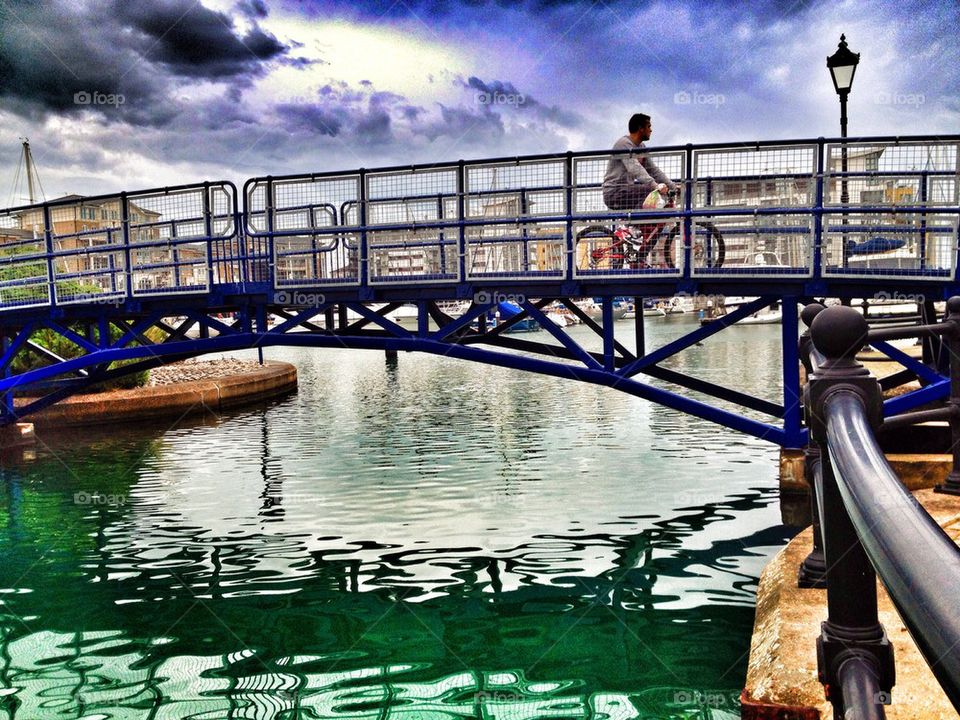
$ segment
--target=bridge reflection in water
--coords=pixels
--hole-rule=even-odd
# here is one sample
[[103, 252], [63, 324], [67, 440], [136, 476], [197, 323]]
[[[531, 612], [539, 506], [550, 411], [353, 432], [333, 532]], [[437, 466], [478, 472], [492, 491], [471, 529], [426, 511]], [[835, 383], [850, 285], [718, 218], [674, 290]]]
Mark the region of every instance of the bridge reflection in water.
[[512, 720], [531, 720], [535, 718], [606, 718], [618, 720], [646, 717], [651, 708], [672, 710], [674, 717], [702, 717], [698, 704], [711, 705], [709, 718], [738, 718], [738, 693], [724, 689], [709, 693], [672, 686], [645, 690], [641, 693], [601, 692], [585, 695], [578, 691], [582, 681], [570, 680], [531, 682], [519, 671], [463, 672], [427, 680], [410, 679], [430, 675], [430, 664], [373, 666], [339, 671], [319, 670], [337, 664], [363, 665], [358, 656], [284, 656], [267, 660], [248, 650], [226, 655], [170, 657], [152, 665], [136, 644], [116, 633], [55, 634], [41, 633], [3, 643], [6, 676], [16, 685], [17, 716], [33, 718], [60, 717], [105, 718], [247, 718], [254, 720], [321, 717], [363, 720], [411, 718], [482, 718]]
[[[461, 717], [533, 718], [734, 717], [745, 667], [757, 575], [767, 558], [791, 533], [778, 524], [775, 489], [752, 489], [773, 477], [773, 447], [728, 433], [740, 445], [718, 453], [713, 468], [723, 486], [704, 478], [694, 453], [729, 444], [706, 423], [583, 386], [564, 398], [545, 390], [556, 381], [413, 356], [385, 375], [382, 357], [361, 353], [321, 354], [298, 351], [304, 385], [299, 394], [267, 408], [232, 415], [219, 424], [84, 432], [74, 441], [38, 447], [36, 461], [3, 467], [0, 500], [7, 513], [0, 534], [3, 639], [0, 658], [4, 711], [13, 718], [310, 718]], [[617, 450], [622, 404], [647, 417], [631, 431], [634, 448]], [[578, 449], [556, 448], [555, 431], [579, 427]], [[614, 473], [613, 468], [642, 453], [645, 471]], [[453, 408], [464, 414], [459, 429], [433, 425]], [[497, 439], [498, 453], [486, 442], [459, 444], [456, 432]], [[666, 487], [656, 466], [668, 467], [684, 487]], [[77, 504], [78, 489], [115, 501]], [[311, 418], [320, 431], [305, 438], [293, 432]], [[216, 472], [203, 460], [219, 447]], [[436, 385], [477, 391], [427, 392]], [[571, 468], [571, 451], [585, 466]]]

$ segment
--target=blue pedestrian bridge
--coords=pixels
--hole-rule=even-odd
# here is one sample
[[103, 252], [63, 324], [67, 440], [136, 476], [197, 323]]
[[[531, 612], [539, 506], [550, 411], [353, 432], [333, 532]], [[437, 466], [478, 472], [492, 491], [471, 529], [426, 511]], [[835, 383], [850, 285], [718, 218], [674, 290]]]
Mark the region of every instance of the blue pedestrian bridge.
[[[0, 424], [7, 424], [102, 380], [206, 353], [284, 345], [425, 352], [608, 386], [785, 446], [800, 447], [807, 441], [800, 405], [797, 308], [814, 297], [915, 302], [921, 321], [930, 321], [937, 302], [958, 293], [958, 136], [769, 141], [651, 148], [648, 154], [684, 189], [676, 205], [611, 211], [603, 203], [601, 185], [611, 152], [584, 152], [251, 178], [239, 189], [229, 182], [211, 182], [91, 197], [74, 195], [38, 204], [0, 210]], [[776, 403], [671, 369], [663, 361], [776, 302], [782, 311], [783, 398]], [[720, 314], [672, 343], [647, 351], [644, 341], [643, 299], [678, 297], [695, 310]], [[877, 347], [905, 366], [896, 380], [920, 379], [921, 389], [886, 402], [888, 417], [948, 395], [947, 372], [930, 349], [923, 363], [882, 342]], [[642, 253], [611, 234], [622, 223], [654, 241]], [[593, 344], [574, 338], [564, 325], [571, 316], [595, 332]], [[637, 308], [634, 322], [613, 322], [623, 298]], [[542, 332], [520, 336], [509, 331], [532, 320]], [[504, 300], [519, 308], [510, 318], [495, 312]], [[44, 339], [56, 336], [71, 352], [55, 352]], [[29, 353], [45, 359], [44, 367], [22, 363]], [[722, 315], [731, 296], [741, 300]], [[577, 300], [593, 298], [592, 311]], [[14, 394], [32, 398], [14, 404]]]

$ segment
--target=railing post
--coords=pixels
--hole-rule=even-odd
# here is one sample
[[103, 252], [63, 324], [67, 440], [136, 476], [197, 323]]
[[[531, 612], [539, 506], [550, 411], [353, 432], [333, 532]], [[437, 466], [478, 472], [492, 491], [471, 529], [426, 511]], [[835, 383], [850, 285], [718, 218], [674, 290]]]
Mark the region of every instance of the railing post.
[[822, 234], [823, 228], [823, 203], [824, 191], [825, 143], [823, 138], [818, 138], [816, 182], [813, 227], [812, 279], [819, 280], [822, 276], [823, 250]]
[[207, 284], [207, 291], [212, 290], [214, 282], [214, 274], [213, 259], [214, 255], [213, 246], [214, 242], [213, 237], [213, 228], [211, 194], [210, 182], [205, 182], [203, 192], [203, 202], [204, 230], [206, 238], [206, 262]]
[[360, 236], [360, 254], [359, 277], [361, 298], [366, 299], [366, 291], [369, 286], [369, 271], [367, 220], [367, 174], [365, 168], [360, 168], [359, 173], [360, 189], [359, 208]]
[[[819, 447], [812, 440], [804, 450], [804, 464], [805, 478], [809, 486], [813, 540], [813, 548], [801, 564], [798, 573], [798, 588], [827, 588], [826, 562], [823, 547], [820, 501], [820, 492], [816, 479], [821, 470], [822, 457]], [[800, 359], [804, 366], [808, 382], [813, 373], [813, 365], [810, 354], [813, 347], [809, 329], [815, 317], [824, 309], [823, 305], [816, 303], [805, 306], [801, 314], [801, 321], [808, 327], [802, 334], [799, 341], [799, 349]]]
[[800, 565], [798, 573], [798, 587], [807, 589], [812, 588], [822, 589], [827, 587], [827, 581], [826, 562], [823, 547], [821, 514], [819, 498], [821, 493], [818, 487], [817, 476], [822, 473], [822, 462], [821, 449], [812, 441], [804, 450], [804, 468], [805, 478], [809, 486], [811, 509], [813, 544], [813, 548]]
[[55, 308], [58, 302], [56, 290], [56, 268], [53, 253], [53, 241], [54, 227], [49, 204], [44, 203], [43, 207], [44, 227], [44, 237], [48, 285], [48, 298], [51, 309]]
[[880, 704], [889, 704], [890, 691], [895, 681], [893, 649], [878, 618], [876, 575], [845, 507], [829, 456], [827, 441], [827, 403], [838, 394], [853, 394], [862, 401], [874, 426], [878, 426], [882, 418], [882, 398], [879, 384], [854, 357], [867, 339], [868, 327], [865, 319], [852, 308], [837, 306], [818, 313], [810, 326], [814, 347], [827, 358], [809, 380], [805, 389], [805, 410], [812, 437], [826, 453], [822, 466], [822, 526], [827, 578], [828, 619], [822, 623], [817, 645], [819, 678], [834, 709], [834, 717], [844, 717], [843, 676], [855, 670], [857, 683], [865, 678], [878, 688], [872, 707], [864, 708], [867, 718], [884, 717]]
[[954, 296], [947, 301], [947, 313], [946, 322], [953, 324], [953, 330], [945, 337], [949, 353], [950, 389], [950, 397], [948, 403], [953, 412], [950, 419], [952, 458], [952, 467], [943, 484], [935, 486], [935, 492], [956, 495], [960, 495], [960, 297]]
[[[683, 180], [685, 187], [682, 224], [683, 231], [681, 235], [683, 239], [684, 266], [682, 276], [686, 281], [692, 277], [692, 250], [695, 239], [692, 235], [694, 228], [692, 215], [694, 184], [693, 171], [693, 144], [687, 144], [684, 153], [684, 176]], [[708, 199], [707, 205], [711, 204]]]
[[466, 233], [464, 221], [466, 216], [466, 200], [465, 196], [466, 178], [465, 162], [461, 158], [457, 166], [457, 186], [456, 191], [457, 201], [457, 238], [458, 270], [459, 282], [467, 282], [467, 260]]
[[577, 260], [575, 254], [577, 249], [574, 244], [573, 229], [573, 216], [575, 200], [573, 193], [573, 185], [574, 179], [572, 151], [568, 151], [565, 157], [564, 164], [565, 192], [565, 234], [566, 266], [564, 270], [564, 278], [568, 281], [573, 281], [573, 273]]
[[257, 278], [261, 281], [265, 280], [270, 282], [271, 295], [278, 289], [277, 280], [277, 266], [275, 254], [275, 239], [274, 235], [275, 225], [275, 209], [274, 184], [272, 176], [268, 176], [266, 185], [265, 212], [268, 235], [267, 240], [267, 250], [268, 256], [265, 263], [266, 271], [266, 278]]

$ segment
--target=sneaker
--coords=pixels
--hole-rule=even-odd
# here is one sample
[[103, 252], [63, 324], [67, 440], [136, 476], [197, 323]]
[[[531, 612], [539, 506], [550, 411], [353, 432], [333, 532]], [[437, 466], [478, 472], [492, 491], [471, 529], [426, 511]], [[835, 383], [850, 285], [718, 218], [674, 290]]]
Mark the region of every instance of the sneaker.
[[633, 242], [633, 236], [631, 231], [629, 227], [625, 225], [622, 225], [617, 227], [613, 234], [613, 235], [617, 240], [622, 241]]

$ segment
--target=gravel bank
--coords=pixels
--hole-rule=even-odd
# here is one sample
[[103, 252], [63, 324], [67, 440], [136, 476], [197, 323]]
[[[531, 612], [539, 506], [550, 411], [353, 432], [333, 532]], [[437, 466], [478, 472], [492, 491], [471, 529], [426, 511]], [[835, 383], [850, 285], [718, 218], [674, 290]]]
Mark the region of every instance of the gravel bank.
[[220, 359], [209, 361], [203, 361], [189, 360], [159, 367], [150, 371], [150, 379], [149, 386], [156, 386], [169, 385], [177, 383], [220, 378], [225, 376], [245, 373], [261, 367], [258, 361], [253, 360]]

